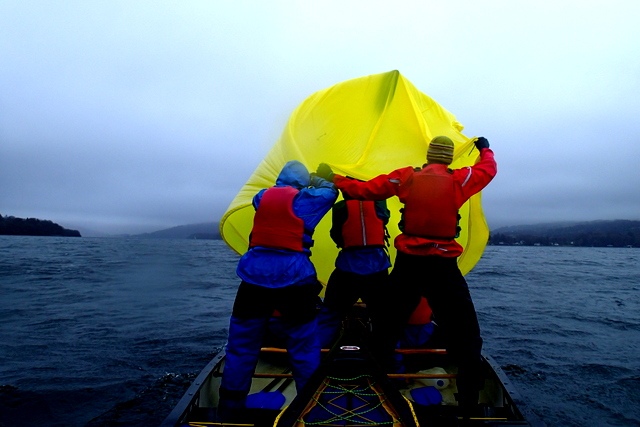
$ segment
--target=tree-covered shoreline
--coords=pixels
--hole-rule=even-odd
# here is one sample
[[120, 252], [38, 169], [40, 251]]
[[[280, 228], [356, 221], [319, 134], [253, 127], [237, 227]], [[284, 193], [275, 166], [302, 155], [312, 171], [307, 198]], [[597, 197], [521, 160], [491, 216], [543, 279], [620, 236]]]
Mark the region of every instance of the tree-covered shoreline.
[[[601, 220], [586, 222], [545, 223], [540, 224], [503, 227], [492, 230], [488, 243], [490, 245], [521, 246], [565, 246], [588, 247], [640, 247], [640, 221], [630, 220]], [[33, 218], [21, 218], [0, 215], [0, 235], [47, 236], [81, 237], [80, 231], [67, 229], [49, 220], [44, 220]], [[161, 238], [220, 239], [218, 223], [206, 223], [185, 225], [135, 236], [136, 237]]]
[[0, 235], [40, 236], [80, 237], [81, 237], [80, 231], [67, 229], [49, 220], [44, 220], [33, 218], [21, 218], [10, 216], [4, 216], [0, 215]]
[[571, 223], [544, 224], [508, 227], [503, 227], [492, 231], [489, 241], [489, 245], [551, 246], [607, 247], [640, 247], [640, 221], [622, 220], [605, 221], [598, 221]]

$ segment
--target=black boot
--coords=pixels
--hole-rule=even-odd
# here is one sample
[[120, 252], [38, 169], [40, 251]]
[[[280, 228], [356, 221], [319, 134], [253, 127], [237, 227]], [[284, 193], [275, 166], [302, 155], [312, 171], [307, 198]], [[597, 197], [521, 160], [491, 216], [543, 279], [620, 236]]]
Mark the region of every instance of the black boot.
[[462, 417], [462, 421], [461, 425], [466, 426], [470, 425], [470, 418], [479, 416], [479, 406], [478, 402], [479, 398], [479, 392], [475, 391], [470, 392], [468, 391], [464, 393], [458, 393], [457, 400], [458, 398], [458, 405], [460, 409], [460, 416]]
[[247, 393], [224, 389], [225, 388], [220, 388], [220, 396], [217, 411], [217, 415], [216, 417], [218, 422], [235, 423], [241, 423], [246, 411], [246, 401]]

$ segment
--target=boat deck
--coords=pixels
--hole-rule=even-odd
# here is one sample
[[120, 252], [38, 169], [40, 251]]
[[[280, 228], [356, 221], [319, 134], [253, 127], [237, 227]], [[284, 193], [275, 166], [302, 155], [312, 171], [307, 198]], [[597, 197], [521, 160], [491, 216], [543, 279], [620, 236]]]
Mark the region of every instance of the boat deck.
[[225, 360], [223, 351], [211, 361], [194, 381], [174, 410], [161, 427], [222, 425], [249, 427], [305, 427], [335, 426], [348, 427], [388, 426], [392, 427], [447, 426], [522, 426], [543, 427], [544, 423], [528, 409], [504, 373], [490, 357], [483, 355], [482, 375], [484, 379], [477, 410], [462, 424], [461, 412], [456, 399], [457, 391], [456, 383], [457, 367], [444, 349], [434, 348], [396, 349], [397, 354], [402, 357], [405, 373], [388, 373], [381, 370], [368, 351], [361, 322], [355, 321], [357, 328], [345, 328], [352, 333], [345, 333], [331, 350], [324, 350], [322, 363], [300, 394], [296, 394], [286, 350], [276, 347], [263, 347], [254, 376], [246, 408], [232, 418], [225, 418], [223, 423], [217, 411], [218, 393]]

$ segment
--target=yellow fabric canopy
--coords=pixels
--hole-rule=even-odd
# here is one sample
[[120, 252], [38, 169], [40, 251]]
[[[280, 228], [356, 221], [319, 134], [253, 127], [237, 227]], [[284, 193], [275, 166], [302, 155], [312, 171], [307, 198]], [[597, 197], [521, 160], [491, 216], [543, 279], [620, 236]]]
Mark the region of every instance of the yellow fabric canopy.
[[[472, 140], [461, 133], [463, 127], [453, 115], [419, 90], [397, 70], [388, 72], [349, 80], [312, 94], [294, 110], [281, 136], [230, 204], [220, 223], [220, 235], [232, 249], [241, 254], [248, 249], [248, 238], [253, 224], [254, 210], [251, 199], [261, 189], [273, 186], [282, 167], [288, 160], [299, 160], [314, 172], [320, 162], [328, 163], [336, 173], [366, 180], [404, 166], [420, 166], [425, 163], [428, 144], [434, 136], [445, 135], [455, 141], [454, 158], [451, 168], [473, 165], [480, 155]], [[481, 196], [477, 193], [460, 210], [462, 231], [458, 241], [465, 249], [457, 261], [463, 274], [468, 273], [481, 257], [488, 240], [489, 233], [481, 205]], [[324, 285], [333, 269], [338, 250], [329, 235], [331, 216], [329, 212], [316, 229], [311, 259], [316, 267], [319, 279]], [[399, 210], [403, 205], [394, 197], [387, 201], [392, 215], [388, 226], [392, 239], [398, 234]], [[390, 251], [393, 261], [396, 250], [391, 246]]]

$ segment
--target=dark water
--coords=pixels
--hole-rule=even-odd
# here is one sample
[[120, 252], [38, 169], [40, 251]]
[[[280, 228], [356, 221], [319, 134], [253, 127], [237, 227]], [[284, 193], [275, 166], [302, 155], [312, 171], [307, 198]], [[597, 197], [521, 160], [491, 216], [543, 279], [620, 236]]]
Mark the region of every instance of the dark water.
[[[238, 282], [235, 273], [237, 258], [221, 241], [11, 237], [0, 237], [0, 426], [155, 426], [164, 419], [191, 380], [225, 342], [228, 318]], [[640, 253], [639, 249], [535, 247], [488, 247], [482, 260], [467, 278], [477, 307], [487, 352], [499, 362], [533, 410], [550, 426], [640, 426]]]

